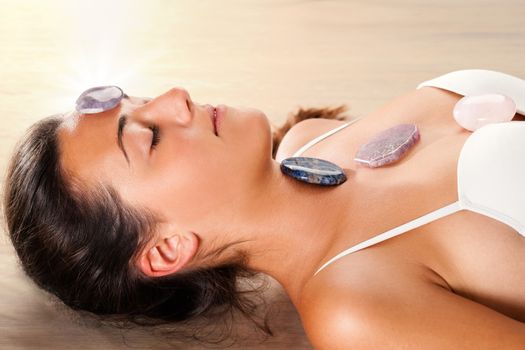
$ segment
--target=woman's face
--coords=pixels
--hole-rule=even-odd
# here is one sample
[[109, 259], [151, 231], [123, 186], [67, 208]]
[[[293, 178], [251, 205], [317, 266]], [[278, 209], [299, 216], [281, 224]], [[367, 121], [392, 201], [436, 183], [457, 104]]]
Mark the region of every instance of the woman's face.
[[[124, 98], [116, 108], [97, 114], [67, 116], [59, 132], [62, 166], [88, 184], [96, 185], [96, 181], [112, 184], [127, 202], [144, 206], [160, 214], [172, 222], [194, 231], [221, 230], [216, 225], [227, 220], [236, 220], [234, 216], [255, 206], [260, 190], [260, 184], [272, 167], [271, 144], [271, 131], [268, 118], [260, 111], [255, 109], [225, 107], [218, 121], [218, 136], [214, 132], [212, 109], [207, 106], [192, 102], [187, 90], [174, 88], [151, 100], [134, 97]], [[122, 147], [126, 152], [129, 163], [118, 143], [117, 133], [120, 118], [125, 115], [127, 119], [122, 134]], [[159, 143], [152, 148], [152, 125], [159, 128]]]

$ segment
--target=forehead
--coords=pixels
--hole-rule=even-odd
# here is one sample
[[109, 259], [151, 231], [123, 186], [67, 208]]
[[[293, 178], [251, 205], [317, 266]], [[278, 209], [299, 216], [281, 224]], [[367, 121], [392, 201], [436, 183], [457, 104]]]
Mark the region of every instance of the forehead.
[[103, 180], [113, 178], [118, 178], [125, 175], [128, 164], [117, 145], [117, 138], [118, 118], [120, 114], [121, 106], [105, 112], [89, 115], [73, 113], [66, 115], [58, 131], [58, 138], [61, 157], [61, 165], [67, 170], [84, 181]]

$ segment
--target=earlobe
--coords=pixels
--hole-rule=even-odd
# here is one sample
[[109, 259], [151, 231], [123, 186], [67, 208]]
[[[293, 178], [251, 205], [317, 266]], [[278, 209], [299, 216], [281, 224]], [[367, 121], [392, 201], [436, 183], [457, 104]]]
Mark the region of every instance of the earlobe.
[[144, 274], [151, 277], [157, 277], [169, 275], [175, 273], [185, 267], [194, 256], [198, 247], [198, 238], [194, 233], [190, 232], [182, 235], [175, 234], [166, 238], [159, 239], [153, 247], [143, 252], [138, 263], [139, 267]]

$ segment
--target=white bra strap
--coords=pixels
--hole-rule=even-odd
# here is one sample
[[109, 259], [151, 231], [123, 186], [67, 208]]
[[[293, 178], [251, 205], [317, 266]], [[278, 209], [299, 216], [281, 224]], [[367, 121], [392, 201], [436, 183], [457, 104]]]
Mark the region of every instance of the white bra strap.
[[326, 267], [335, 261], [358, 250], [360, 250], [388, 239], [425, 224], [456, 212], [463, 209], [460, 205], [459, 200], [453, 203], [431, 212], [402, 225], [378, 235], [375, 236], [348, 249], [343, 251], [332, 258], [323, 265], [315, 272], [314, 276]]
[[293, 157], [297, 157], [309, 148], [320, 141], [329, 136], [335, 133], [351, 124], [364, 117], [361, 116], [354, 119], [342, 125], [323, 134], [315, 138], [304, 145], [297, 151], [291, 156]]

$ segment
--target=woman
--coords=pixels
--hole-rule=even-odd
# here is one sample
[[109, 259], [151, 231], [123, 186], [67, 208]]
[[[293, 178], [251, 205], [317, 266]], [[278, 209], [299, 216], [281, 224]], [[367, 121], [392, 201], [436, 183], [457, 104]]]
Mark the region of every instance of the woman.
[[[118, 314], [133, 320], [142, 317], [176, 322], [235, 308], [250, 316], [250, 305], [235, 279], [261, 271], [279, 280], [297, 309], [311, 343], [318, 349], [439, 348], [471, 349], [494, 348], [519, 349], [525, 345], [525, 260], [525, 239], [507, 224], [472, 211], [461, 210], [323, 266], [342, 250], [457, 200], [456, 175], [458, 156], [471, 132], [461, 128], [451, 116], [461, 94], [428, 85], [407, 93], [345, 128], [343, 120], [309, 119], [293, 125], [276, 150], [268, 119], [260, 110], [204, 105], [193, 102], [187, 91], [177, 87], [151, 100], [125, 96], [116, 107], [93, 115], [76, 113], [39, 122], [19, 145], [10, 165], [5, 188], [4, 209], [11, 238], [26, 272], [43, 288], [59, 296], [68, 306], [101, 314]], [[401, 123], [415, 123], [422, 134], [418, 143], [397, 163], [375, 169], [355, 165], [351, 158], [361, 144], [382, 130]], [[317, 135], [330, 135], [300, 154], [328, 160], [346, 169], [348, 180], [339, 186], [325, 187], [302, 183], [281, 173], [280, 163]]]

